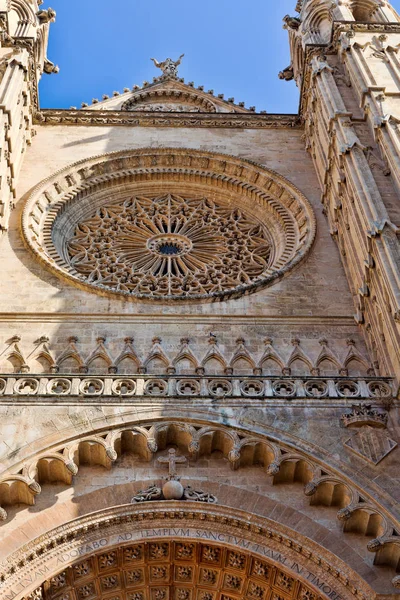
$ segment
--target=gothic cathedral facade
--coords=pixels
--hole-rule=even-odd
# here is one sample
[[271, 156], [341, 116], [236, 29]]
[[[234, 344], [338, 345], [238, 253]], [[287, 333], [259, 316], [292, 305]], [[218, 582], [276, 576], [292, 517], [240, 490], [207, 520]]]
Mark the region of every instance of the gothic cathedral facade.
[[37, 0], [0, 0], [0, 252], [2, 281], [0, 303], [0, 600], [392, 600], [400, 595], [400, 401], [400, 17], [387, 0], [298, 0], [295, 16], [285, 16], [292, 61], [278, 76], [297, 83], [301, 96], [299, 115], [268, 115], [180, 78], [180, 56], [153, 62], [154, 80], [72, 110], [40, 109], [37, 88], [40, 77], [59, 70], [47, 57], [48, 36], [57, 14]]

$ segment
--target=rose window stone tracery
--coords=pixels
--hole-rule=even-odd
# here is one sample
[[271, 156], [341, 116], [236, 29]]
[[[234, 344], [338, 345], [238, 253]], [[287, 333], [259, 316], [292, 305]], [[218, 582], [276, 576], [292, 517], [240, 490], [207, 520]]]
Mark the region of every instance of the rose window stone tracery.
[[185, 198], [171, 193], [156, 197], [132, 197], [118, 203], [103, 206], [97, 210], [94, 216], [78, 224], [73, 237], [68, 241], [68, 251], [72, 266], [91, 283], [98, 283], [115, 290], [157, 298], [168, 296], [204, 296], [223, 292], [251, 284], [266, 275], [273, 253], [273, 241], [266, 227], [254, 217], [235, 207], [225, 206], [206, 198]]
[[282, 279], [307, 256], [315, 237], [316, 223], [312, 208], [302, 193], [280, 175], [252, 162], [226, 155], [180, 148], [144, 148], [113, 153], [83, 160], [58, 172], [38, 185], [27, 200], [22, 221], [25, 240], [38, 260], [58, 275], [87, 290], [109, 296], [116, 295], [135, 300], [167, 301], [210, 301], [231, 299], [255, 292]]

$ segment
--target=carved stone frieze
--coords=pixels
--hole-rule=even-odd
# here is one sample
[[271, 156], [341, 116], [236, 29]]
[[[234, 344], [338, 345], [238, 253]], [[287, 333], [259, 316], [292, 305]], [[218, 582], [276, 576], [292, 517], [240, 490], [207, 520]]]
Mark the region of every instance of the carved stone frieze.
[[[95, 403], [101, 399], [109, 403], [120, 403], [124, 398], [127, 402], [144, 397], [148, 399], [160, 397], [173, 399], [184, 403], [187, 397], [196, 398], [214, 398], [222, 402], [225, 398], [232, 402], [235, 398], [270, 399], [283, 400], [308, 399], [313, 402], [327, 398], [341, 400], [354, 399], [372, 399], [385, 403], [393, 397], [391, 391], [384, 398], [376, 393], [376, 384], [380, 383], [380, 388], [391, 390], [391, 380], [386, 378], [379, 379], [366, 377], [361, 379], [341, 378], [320, 378], [317, 382], [313, 378], [297, 377], [280, 377], [269, 376], [245, 378], [238, 376], [225, 376], [181, 377], [174, 375], [153, 376], [133, 375], [122, 378], [116, 375], [77, 376], [65, 375], [61, 377], [41, 376], [28, 376], [14, 374], [0, 376], [0, 402], [9, 402], [11, 397], [15, 403], [29, 397], [31, 401], [48, 399], [51, 404], [56, 396], [59, 402], [67, 402], [72, 398], [84, 397], [88, 402], [92, 398]], [[383, 417], [376, 417], [374, 421], [384, 425], [384, 415], [372, 409], [371, 413], [381, 414]], [[343, 416], [343, 422], [348, 425], [352, 420], [351, 414]], [[368, 418], [366, 412], [362, 419]], [[370, 382], [375, 385], [371, 390]]]
[[197, 113], [192, 116], [168, 113], [168, 117], [164, 114], [155, 114], [150, 111], [148, 115], [125, 111], [115, 111], [65, 110], [43, 109], [34, 115], [34, 123], [41, 125], [91, 125], [102, 126], [117, 125], [143, 127], [179, 127], [234, 128], [253, 129], [302, 128], [301, 121], [297, 115], [265, 115], [221, 113], [212, 115]]

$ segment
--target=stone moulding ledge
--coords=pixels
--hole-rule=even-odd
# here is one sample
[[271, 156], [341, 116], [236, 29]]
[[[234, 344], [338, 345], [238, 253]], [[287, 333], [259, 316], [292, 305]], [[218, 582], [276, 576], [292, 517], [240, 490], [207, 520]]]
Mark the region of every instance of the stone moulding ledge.
[[[132, 314], [119, 312], [107, 313], [51, 313], [38, 311], [33, 313], [27, 312], [22, 313], [16, 312], [0, 312], [0, 322], [37, 322], [46, 324], [50, 322], [61, 322], [74, 324], [78, 322], [96, 322], [101, 323], [108, 322], [148, 324], [150, 318], [152, 324], [165, 323], [173, 323], [182, 324], [182, 317], [175, 314], [146, 313]], [[281, 323], [286, 325], [290, 324], [331, 325], [338, 327], [354, 327], [354, 315], [336, 315], [325, 316], [304, 315], [290, 316], [274, 315], [262, 316], [247, 314], [230, 315], [185, 314], [185, 320], [199, 324], [218, 323], [234, 319], [236, 325], [251, 322], [259, 324], [272, 324]]]
[[284, 129], [291, 128], [302, 129], [303, 125], [298, 115], [294, 114], [270, 115], [259, 114], [205, 113], [164, 113], [158, 114], [141, 112], [115, 111], [105, 110], [101, 111], [83, 110], [70, 110], [44, 109], [37, 112], [34, 116], [34, 124], [39, 125], [66, 125], [77, 126], [82, 125], [105, 126], [153, 127], [219, 128], [250, 129]]
[[377, 595], [359, 576], [336, 556], [309, 539], [282, 525], [260, 516], [222, 506], [208, 505], [205, 510], [193, 502], [165, 501], [152, 503], [148, 507], [144, 504], [115, 506], [69, 522], [27, 543], [3, 562], [1, 570], [0, 600], [18, 600], [39, 587], [44, 581], [80, 559], [117, 546], [160, 539], [183, 539], [213, 543], [216, 533], [219, 537], [216, 543], [222, 543], [251, 552], [286, 570], [293, 576], [314, 589], [326, 599], [345, 600], [373, 600]]

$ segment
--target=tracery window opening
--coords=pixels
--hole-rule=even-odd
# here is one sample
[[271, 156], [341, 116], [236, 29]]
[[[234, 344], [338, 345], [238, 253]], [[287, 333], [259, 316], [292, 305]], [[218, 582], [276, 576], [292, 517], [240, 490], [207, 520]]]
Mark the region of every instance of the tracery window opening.
[[219, 293], [258, 281], [267, 274], [273, 255], [273, 241], [265, 225], [249, 214], [235, 207], [217, 203], [207, 198], [186, 198], [177, 195], [168, 194], [157, 197], [135, 197], [99, 208], [94, 216], [78, 224], [74, 236], [66, 244], [71, 264], [79, 274], [91, 282], [99, 283], [112, 289], [144, 294], [152, 297], [204, 295]]

